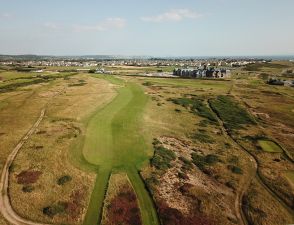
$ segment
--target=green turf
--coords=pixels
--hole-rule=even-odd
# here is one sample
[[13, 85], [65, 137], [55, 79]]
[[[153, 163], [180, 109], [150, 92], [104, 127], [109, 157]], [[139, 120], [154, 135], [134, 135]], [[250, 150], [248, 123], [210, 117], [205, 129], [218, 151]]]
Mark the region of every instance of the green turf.
[[271, 141], [265, 140], [259, 140], [258, 143], [263, 150], [263, 151], [267, 152], [276, 153], [280, 153], [284, 151], [275, 143]]
[[285, 173], [285, 175], [294, 186], [294, 171], [289, 171]]
[[122, 81], [111, 76], [96, 76], [99, 78], [103, 78], [119, 86], [118, 90], [118, 95], [108, 104], [99, 110], [90, 120], [87, 127], [86, 134], [81, 141], [82, 154], [79, 154], [76, 150], [74, 158], [80, 157], [79, 162], [89, 169], [93, 169], [96, 165], [99, 170], [94, 190], [92, 194], [90, 204], [84, 222], [85, 225], [91, 225], [99, 223], [101, 216], [101, 212], [103, 204], [103, 200], [106, 192], [109, 175], [113, 169], [123, 171], [127, 173], [137, 195], [141, 212], [143, 224], [148, 225], [158, 224], [158, 218], [152, 200], [145, 187], [143, 182], [138, 173], [138, 169], [144, 162], [148, 161], [148, 150], [152, 149], [145, 142], [142, 132], [142, 119], [143, 111], [148, 99], [139, 85], [132, 83]]

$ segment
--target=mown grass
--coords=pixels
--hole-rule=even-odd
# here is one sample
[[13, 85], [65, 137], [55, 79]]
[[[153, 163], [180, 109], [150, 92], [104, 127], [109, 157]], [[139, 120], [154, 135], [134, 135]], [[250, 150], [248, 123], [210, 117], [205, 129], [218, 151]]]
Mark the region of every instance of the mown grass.
[[95, 187], [91, 197], [90, 205], [85, 219], [84, 224], [96, 224], [101, 214], [101, 210], [104, 197], [107, 187], [108, 178], [112, 169], [121, 170], [126, 172], [137, 194], [142, 217], [144, 224], [158, 224], [157, 215], [152, 200], [145, 188], [144, 184], [139, 175], [137, 170], [144, 162], [148, 161], [149, 149], [141, 132], [139, 132], [142, 120], [143, 111], [148, 99], [139, 85], [132, 83], [125, 82], [112, 76], [95, 75], [94, 77], [103, 78], [118, 86], [117, 90], [118, 94], [110, 103], [96, 113], [89, 121], [82, 150], [83, 157], [88, 163], [99, 167], [99, 170]]
[[215, 99], [208, 100], [213, 110], [217, 113], [224, 123], [224, 126], [230, 131], [241, 129], [243, 129], [245, 125], [255, 125], [256, 123], [246, 110], [246, 109], [242, 107], [231, 97], [221, 95], [223, 96], [219, 96]]
[[267, 140], [258, 140], [258, 143], [260, 147], [261, 147], [263, 151], [267, 152], [276, 153], [280, 153], [284, 151], [275, 143], [271, 141]]

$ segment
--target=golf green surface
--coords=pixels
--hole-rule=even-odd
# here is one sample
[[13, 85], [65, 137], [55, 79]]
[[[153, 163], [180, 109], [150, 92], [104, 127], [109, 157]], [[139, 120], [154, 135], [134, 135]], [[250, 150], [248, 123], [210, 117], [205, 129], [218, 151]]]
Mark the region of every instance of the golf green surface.
[[275, 143], [271, 141], [265, 140], [259, 140], [258, 143], [263, 150], [263, 151], [267, 152], [276, 153], [280, 153], [284, 151]]
[[[103, 78], [114, 84], [119, 85], [117, 90], [118, 94], [111, 102], [97, 112], [89, 121], [82, 149], [83, 158], [91, 165], [96, 165], [99, 167], [95, 187], [91, 197], [90, 204], [84, 222], [85, 225], [92, 225], [100, 223], [104, 197], [106, 193], [109, 177], [113, 169], [126, 172], [137, 195], [141, 212], [142, 220], [144, 225], [158, 224], [158, 220], [152, 199], [147, 191], [143, 182], [138, 172], [138, 168], [148, 159], [148, 148], [150, 152], [150, 149], [146, 144], [142, 132], [142, 121], [143, 111], [148, 99], [139, 85], [114, 78], [108, 78], [103, 75]], [[100, 79], [102, 76], [98, 76]]]

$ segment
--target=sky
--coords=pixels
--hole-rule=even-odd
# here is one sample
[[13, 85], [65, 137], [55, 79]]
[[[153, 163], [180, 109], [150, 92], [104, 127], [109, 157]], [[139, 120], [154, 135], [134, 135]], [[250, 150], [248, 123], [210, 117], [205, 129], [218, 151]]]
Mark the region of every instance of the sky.
[[55, 0], [0, 0], [0, 54], [28, 54], [51, 55], [94, 55], [173, 56], [223, 56], [294, 55], [294, 0], [158, 0]]

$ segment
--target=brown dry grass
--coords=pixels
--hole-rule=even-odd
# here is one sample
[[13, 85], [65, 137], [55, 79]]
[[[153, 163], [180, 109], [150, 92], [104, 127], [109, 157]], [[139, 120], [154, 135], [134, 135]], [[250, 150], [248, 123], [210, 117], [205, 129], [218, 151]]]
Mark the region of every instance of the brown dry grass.
[[[10, 104], [0, 111], [0, 118], [3, 124], [0, 129], [3, 134], [0, 138], [4, 143], [0, 145], [6, 148], [1, 151], [1, 162], [5, 161], [7, 156], [19, 140], [35, 121], [41, 110], [50, 99], [58, 93], [52, 100], [48, 106], [45, 117], [38, 129], [25, 144], [14, 161], [10, 176], [10, 193], [12, 205], [18, 214], [34, 221], [38, 221], [56, 224], [81, 224], [86, 210], [95, 180], [95, 174], [84, 172], [74, 167], [69, 161], [68, 155], [70, 150], [72, 141], [78, 136], [83, 134], [86, 124], [87, 119], [97, 108], [111, 99], [115, 94], [106, 81], [84, 75], [73, 77], [68, 80], [59, 79], [48, 85], [41, 85], [37, 87], [31, 87], [32, 91], [27, 91], [13, 98], [9, 98]], [[30, 184], [34, 189], [30, 192], [23, 193], [23, 182], [18, 182], [18, 177], [16, 177], [24, 171], [40, 171], [39, 179]], [[52, 217], [43, 214], [43, 208], [63, 203], [64, 211]], [[68, 174], [72, 179], [63, 185], [58, 185], [57, 182], [59, 178]], [[69, 87], [69, 84], [76, 82], [81, 79], [85, 80], [86, 85], [80, 86]], [[12, 93], [7, 93], [8, 97]]]

